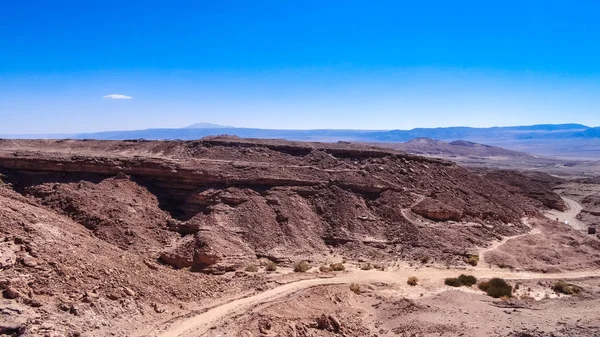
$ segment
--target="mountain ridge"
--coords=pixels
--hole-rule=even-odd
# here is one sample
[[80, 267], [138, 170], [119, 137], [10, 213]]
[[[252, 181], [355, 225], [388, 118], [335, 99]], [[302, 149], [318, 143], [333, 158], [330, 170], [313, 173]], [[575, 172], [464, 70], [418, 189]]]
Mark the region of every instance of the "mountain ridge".
[[462, 127], [415, 128], [410, 130], [369, 130], [323, 129], [306, 130], [230, 127], [207, 123], [197, 123], [183, 128], [159, 128], [140, 130], [118, 131], [110, 131], [91, 133], [48, 135], [0, 135], [0, 138], [35, 138], [58, 139], [64, 138], [81, 139], [110, 140], [144, 139], [151, 140], [188, 140], [199, 139], [207, 136], [228, 135], [246, 138], [273, 139], [283, 139], [295, 141], [309, 141], [330, 142], [343, 141], [373, 143], [398, 143], [424, 137], [450, 142], [459, 140], [501, 147], [516, 151], [548, 156], [558, 156], [584, 158], [600, 158], [600, 127], [591, 127], [577, 123], [557, 124], [540, 124], [520, 126], [509, 126], [482, 128]]

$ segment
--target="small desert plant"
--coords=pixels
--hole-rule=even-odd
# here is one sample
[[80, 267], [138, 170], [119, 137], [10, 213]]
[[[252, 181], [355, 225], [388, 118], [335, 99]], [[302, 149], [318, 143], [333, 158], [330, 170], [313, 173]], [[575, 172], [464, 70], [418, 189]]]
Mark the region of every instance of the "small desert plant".
[[477, 280], [475, 276], [471, 275], [469, 275], [461, 274], [458, 278], [459, 282], [460, 280], [461, 285], [467, 286], [471, 286], [477, 283]]
[[245, 269], [246, 272], [256, 272], [258, 271], [258, 267], [255, 265], [247, 265]]
[[361, 265], [361, 270], [369, 270], [373, 269], [373, 267], [370, 263], [366, 263], [366, 264]]
[[301, 272], [303, 273], [309, 270], [310, 268], [309, 264], [305, 261], [303, 261], [296, 263], [294, 266], [294, 272]]
[[467, 263], [473, 266], [477, 266], [477, 265], [479, 261], [479, 256], [477, 255], [471, 255], [466, 259], [466, 263]]
[[418, 283], [418, 278], [414, 276], [410, 276], [407, 281], [407, 284], [411, 286], [416, 286]]
[[459, 279], [457, 278], [446, 278], [444, 284], [450, 286], [455, 287], [459, 287], [462, 285]]
[[332, 263], [330, 266], [331, 270], [336, 271], [341, 271], [345, 270], [345, 266], [341, 263]]
[[424, 255], [420, 258], [420, 262], [423, 264], [425, 264], [429, 262], [430, 257], [428, 255]]
[[[500, 298], [504, 296], [511, 297], [512, 295], [512, 287], [504, 279], [498, 278], [493, 278], [487, 282], [486, 287], [485, 286], [487, 295], [496, 298]], [[479, 288], [483, 290], [480, 283]]]
[[489, 287], [489, 282], [487, 281], [483, 281], [478, 284], [478, 288], [483, 291], [486, 292]]
[[356, 294], [360, 294], [361, 292], [360, 285], [356, 283], [351, 283], [350, 286], [350, 290], [354, 292]]
[[330, 266], [322, 265], [319, 268], [320, 272], [331, 272], [333, 270]]
[[272, 272], [277, 270], [277, 264], [274, 262], [273, 261], [269, 261], [266, 265], [265, 268], [266, 271], [268, 271]]
[[568, 283], [562, 280], [560, 280], [555, 282], [552, 288], [556, 293], [559, 293], [567, 295], [571, 295], [579, 293], [581, 290], [581, 288], [577, 286]]

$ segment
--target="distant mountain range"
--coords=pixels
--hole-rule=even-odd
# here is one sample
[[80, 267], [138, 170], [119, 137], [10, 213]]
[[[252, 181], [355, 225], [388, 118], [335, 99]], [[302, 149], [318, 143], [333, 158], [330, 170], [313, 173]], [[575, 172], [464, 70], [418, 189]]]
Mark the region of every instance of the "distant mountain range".
[[197, 123], [184, 128], [135, 130], [129, 131], [116, 131], [63, 135], [0, 135], [3, 138], [62, 138], [85, 139], [116, 140], [132, 139], [167, 140], [179, 139], [184, 140], [198, 139], [206, 136], [221, 135], [231, 135], [246, 138], [276, 138], [301, 141], [321, 141], [330, 142], [341, 141], [364, 142], [370, 143], [375, 142], [395, 143], [408, 141], [417, 138], [428, 138], [450, 142], [460, 140], [498, 146], [513, 150], [543, 155], [592, 159], [600, 159], [600, 127], [590, 127], [579, 124], [545, 124], [526, 126], [496, 127], [486, 128], [458, 127], [428, 128], [418, 128], [410, 130], [349, 130], [327, 129], [305, 130], [289, 130], [246, 128], [237, 128], [207, 123]]

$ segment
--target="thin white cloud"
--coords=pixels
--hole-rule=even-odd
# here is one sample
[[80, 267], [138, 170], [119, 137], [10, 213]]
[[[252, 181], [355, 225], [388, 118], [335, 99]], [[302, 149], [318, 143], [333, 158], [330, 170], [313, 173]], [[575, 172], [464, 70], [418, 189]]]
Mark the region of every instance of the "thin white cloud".
[[131, 99], [134, 97], [121, 94], [111, 94], [103, 96], [103, 98], [110, 99]]

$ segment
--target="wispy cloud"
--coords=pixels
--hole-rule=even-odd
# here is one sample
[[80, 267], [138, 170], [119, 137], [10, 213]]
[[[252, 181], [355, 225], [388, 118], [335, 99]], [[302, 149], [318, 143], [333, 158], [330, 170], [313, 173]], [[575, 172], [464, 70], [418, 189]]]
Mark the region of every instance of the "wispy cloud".
[[108, 99], [131, 99], [134, 97], [121, 94], [111, 94], [103, 96], [103, 98]]

